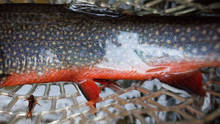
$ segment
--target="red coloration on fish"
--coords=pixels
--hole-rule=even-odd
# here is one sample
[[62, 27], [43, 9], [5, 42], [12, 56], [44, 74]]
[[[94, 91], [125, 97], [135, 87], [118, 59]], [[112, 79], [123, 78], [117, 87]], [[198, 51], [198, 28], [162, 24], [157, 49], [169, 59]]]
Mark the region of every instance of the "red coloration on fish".
[[101, 83], [105, 86], [114, 86], [113, 82], [104, 80], [148, 80], [157, 78], [166, 83], [182, 88], [187, 88], [200, 95], [205, 95], [205, 91], [202, 87], [202, 78], [201, 74], [198, 70], [203, 67], [209, 67], [220, 66], [220, 36], [220, 18], [216, 17], [148, 17], [137, 17], [133, 16], [121, 18], [100, 17], [78, 13], [74, 13], [58, 5], [0, 5], [0, 78], [2, 78], [0, 86], [13, 86], [26, 84], [56, 82], [61, 81], [76, 82], [89, 101], [89, 105], [95, 106], [95, 103], [100, 100], [99, 96], [100, 90], [95, 82]]

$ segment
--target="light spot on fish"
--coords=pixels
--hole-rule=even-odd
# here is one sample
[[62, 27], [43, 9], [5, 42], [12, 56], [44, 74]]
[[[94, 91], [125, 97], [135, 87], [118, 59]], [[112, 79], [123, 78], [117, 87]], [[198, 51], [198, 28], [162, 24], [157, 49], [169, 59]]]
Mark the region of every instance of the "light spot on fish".
[[207, 32], [208, 31], [204, 30], [203, 29], [202, 34], [206, 35], [204, 34], [207, 34]]
[[14, 50], [13, 55], [16, 55], [18, 53], [15, 51]]
[[187, 31], [188, 33], [191, 32], [191, 28], [187, 28]]
[[193, 53], [197, 53], [197, 49], [193, 49], [192, 51]]
[[217, 43], [214, 48], [217, 49], [219, 49], [220, 47], [220, 43]]
[[20, 34], [19, 37], [20, 38], [24, 37]]
[[79, 35], [83, 37], [84, 35], [84, 33], [82, 33]]
[[207, 49], [204, 45], [201, 50], [202, 50], [204, 53]]
[[218, 27], [217, 32], [220, 33], [220, 28], [219, 29]]
[[179, 50], [183, 51], [185, 49], [183, 47], [179, 47]]
[[65, 55], [67, 53], [64, 51], [62, 51], [62, 54]]
[[167, 40], [167, 44], [170, 44], [172, 42], [169, 40]]
[[216, 36], [215, 34], [212, 39], [215, 40], [219, 39], [218, 38], [217, 34]]
[[185, 41], [185, 37], [181, 37], [180, 41], [181, 40], [183, 43]]
[[68, 55], [67, 60], [71, 60], [71, 59]]
[[69, 52], [71, 55], [72, 51], [73, 50], [68, 50], [68, 54]]
[[159, 35], [159, 31], [155, 31], [157, 32], [154, 34]]
[[176, 29], [176, 33], [180, 32], [180, 29]]
[[45, 38], [44, 34], [41, 38], [44, 40]]
[[96, 40], [99, 39], [99, 36], [96, 36], [95, 38]]
[[195, 36], [193, 36], [189, 39], [192, 41], [195, 41], [196, 40]]

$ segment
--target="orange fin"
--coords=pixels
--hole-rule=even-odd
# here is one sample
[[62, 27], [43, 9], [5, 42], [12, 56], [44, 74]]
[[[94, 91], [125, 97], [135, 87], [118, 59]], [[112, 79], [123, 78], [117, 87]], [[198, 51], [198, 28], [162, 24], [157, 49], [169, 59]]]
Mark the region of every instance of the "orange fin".
[[205, 96], [206, 92], [203, 88], [202, 81], [202, 73], [199, 71], [193, 71], [191, 72], [182, 73], [176, 74], [170, 74], [163, 77], [159, 77], [159, 79], [163, 82], [165, 82], [169, 84], [170, 85], [183, 89], [188, 89], [188, 90], [193, 92], [199, 95], [204, 96]]
[[86, 98], [90, 103], [94, 103], [94, 107], [96, 107], [96, 103], [100, 101], [99, 95], [101, 91], [100, 90], [100, 89], [93, 80], [86, 80], [86, 81], [80, 84], [79, 83], [79, 87]]

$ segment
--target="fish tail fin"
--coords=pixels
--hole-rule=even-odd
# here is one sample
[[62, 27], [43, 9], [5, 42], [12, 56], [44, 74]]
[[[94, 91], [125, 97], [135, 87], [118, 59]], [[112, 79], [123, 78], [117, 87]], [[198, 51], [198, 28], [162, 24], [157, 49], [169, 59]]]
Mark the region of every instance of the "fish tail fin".
[[164, 77], [158, 78], [162, 81], [165, 82], [170, 85], [180, 88], [184, 89], [188, 89], [189, 91], [193, 91], [192, 92], [202, 96], [205, 96], [206, 92], [203, 88], [202, 81], [202, 73], [200, 71], [196, 70], [196, 71], [189, 72], [177, 74], [171, 74], [167, 75]]

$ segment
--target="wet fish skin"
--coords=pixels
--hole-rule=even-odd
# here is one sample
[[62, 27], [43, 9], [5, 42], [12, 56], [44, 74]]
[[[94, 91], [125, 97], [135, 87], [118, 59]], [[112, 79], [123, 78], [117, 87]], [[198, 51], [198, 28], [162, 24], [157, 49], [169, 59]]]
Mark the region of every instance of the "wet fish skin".
[[[57, 5], [45, 5], [20, 4], [16, 5], [0, 5], [0, 75], [12, 75], [3, 80], [1, 86], [8, 86], [19, 85], [29, 83], [42, 83], [54, 81], [72, 81], [81, 82], [85, 80], [104, 79], [114, 79], [143, 80], [155, 78], [162, 79], [166, 81], [169, 76], [173, 79], [173, 75], [183, 73], [191, 72], [202, 67], [216, 66], [220, 66], [220, 18], [216, 17], [160, 17], [125, 17], [121, 18], [99, 17], [72, 12], [63, 8], [63, 6]], [[93, 94], [99, 94], [99, 91]]]
[[[123, 37], [123, 33], [127, 39], [137, 36], [138, 39], [136, 44], [134, 43], [137, 41], [132, 41], [134, 45], [141, 45], [144, 47], [151, 47], [156, 46], [160, 49], [173, 49], [177, 51], [183, 51], [189, 55], [185, 57], [191, 57], [197, 59], [197, 56], [215, 55], [214, 59], [219, 59], [215, 56], [219, 56], [220, 50], [219, 42], [220, 40], [220, 33], [219, 18], [203, 18], [181, 17], [129, 17], [121, 19], [116, 19], [90, 16], [82, 14], [75, 14], [65, 9], [61, 6], [39, 5], [1, 5], [1, 20], [1, 31], [1, 65], [0, 67], [1, 73], [6, 74], [15, 72], [19, 73], [34, 70], [41, 71], [42, 67], [45, 69], [50, 68], [70, 68], [67, 66], [89, 66], [102, 62], [106, 52], [105, 48], [108, 44], [107, 41], [112, 42], [119, 50], [121, 43], [119, 37]], [[167, 55], [148, 55], [142, 49], [134, 48], [134, 50], [140, 58], [147, 62], [153, 59], [163, 58], [163, 56], [168, 56], [168, 59], [172, 58], [176, 61], [175, 59], [184, 60], [185, 58], [177, 57], [181, 55], [169, 55], [171, 53], [163, 53]], [[168, 61], [166, 57], [165, 62]]]

